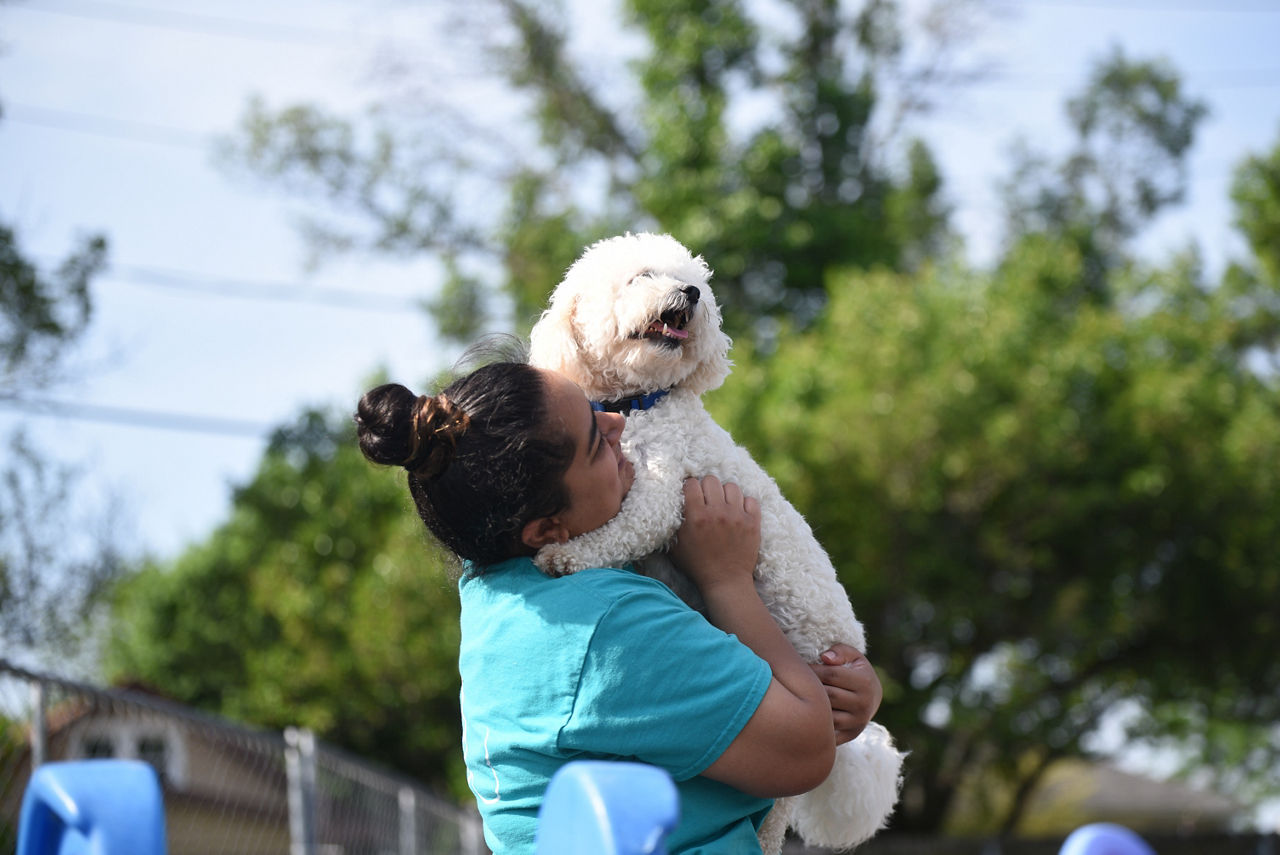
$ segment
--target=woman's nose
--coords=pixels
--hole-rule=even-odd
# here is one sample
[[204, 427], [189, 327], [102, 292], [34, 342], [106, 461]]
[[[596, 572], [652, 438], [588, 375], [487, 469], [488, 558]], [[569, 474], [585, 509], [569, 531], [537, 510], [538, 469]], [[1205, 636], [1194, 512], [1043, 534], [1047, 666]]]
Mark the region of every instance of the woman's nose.
[[606, 440], [614, 444], [618, 443], [625, 424], [625, 416], [620, 413], [608, 412], [598, 412], [597, 416], [599, 428], [604, 435]]

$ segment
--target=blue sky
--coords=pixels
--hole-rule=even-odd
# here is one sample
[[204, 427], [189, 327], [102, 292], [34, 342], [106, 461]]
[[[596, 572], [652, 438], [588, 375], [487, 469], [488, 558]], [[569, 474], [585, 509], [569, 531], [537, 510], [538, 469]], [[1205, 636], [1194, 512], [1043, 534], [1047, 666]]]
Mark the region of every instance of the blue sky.
[[[23, 423], [41, 448], [83, 471], [83, 501], [115, 506], [125, 546], [167, 556], [206, 535], [227, 513], [231, 486], [250, 477], [264, 445], [265, 427], [286, 421], [307, 405], [351, 406], [372, 370], [385, 365], [396, 378], [416, 382], [447, 361], [412, 302], [431, 293], [437, 277], [431, 263], [348, 258], [310, 272], [294, 223], [300, 204], [217, 167], [211, 140], [230, 131], [253, 93], [276, 105], [305, 100], [352, 112], [378, 92], [375, 70], [388, 45], [410, 46], [440, 85], [466, 86], [447, 73], [451, 46], [436, 9], [398, 2], [201, 0], [180, 3], [157, 0], [0, 2], [0, 219], [17, 226], [24, 250], [41, 261], [62, 257], [78, 234], [100, 230], [110, 238], [113, 269], [94, 284], [97, 311], [89, 338], [76, 355], [80, 377], [48, 395], [76, 403], [81, 419], [0, 408], [0, 431]], [[1212, 266], [1241, 251], [1230, 230], [1226, 186], [1235, 162], [1280, 140], [1280, 3], [1275, 0], [1032, 0], [1000, 4], [974, 48], [997, 72], [978, 86], [954, 91], [930, 120], [917, 124], [943, 165], [956, 222], [976, 259], [991, 257], [998, 211], [992, 186], [1015, 136], [1045, 151], [1060, 150], [1065, 138], [1062, 102], [1084, 78], [1089, 62], [1119, 44], [1131, 58], [1168, 58], [1182, 73], [1189, 90], [1212, 107], [1190, 162], [1192, 181], [1186, 206], [1163, 219], [1148, 243], [1153, 252], [1195, 240]], [[121, 410], [185, 414], [216, 431], [190, 432], [111, 422]], [[366, 308], [343, 302], [334, 292], [376, 294]], [[607, 38], [584, 40], [583, 53], [608, 52]], [[303, 299], [270, 299], [283, 291]]]

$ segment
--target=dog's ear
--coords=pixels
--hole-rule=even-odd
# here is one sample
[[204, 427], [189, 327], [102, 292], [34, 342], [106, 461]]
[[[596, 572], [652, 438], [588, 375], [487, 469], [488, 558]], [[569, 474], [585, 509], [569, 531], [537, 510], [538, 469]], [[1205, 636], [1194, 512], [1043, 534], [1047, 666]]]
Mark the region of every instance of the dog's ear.
[[555, 516], [539, 518], [526, 523], [521, 533], [521, 541], [527, 546], [536, 550], [553, 543], [565, 543], [569, 538], [569, 532], [562, 522]]
[[728, 356], [733, 341], [719, 329], [719, 312], [717, 307], [714, 314], [716, 321], [714, 326], [697, 344], [698, 365], [680, 385], [696, 394], [700, 395], [719, 387], [731, 371], [732, 363]]
[[532, 329], [530, 337], [530, 362], [537, 367], [552, 370], [574, 378], [573, 366], [577, 358], [576, 351], [581, 347], [580, 337], [574, 323], [578, 299], [576, 295], [567, 299], [553, 299], [551, 304]]

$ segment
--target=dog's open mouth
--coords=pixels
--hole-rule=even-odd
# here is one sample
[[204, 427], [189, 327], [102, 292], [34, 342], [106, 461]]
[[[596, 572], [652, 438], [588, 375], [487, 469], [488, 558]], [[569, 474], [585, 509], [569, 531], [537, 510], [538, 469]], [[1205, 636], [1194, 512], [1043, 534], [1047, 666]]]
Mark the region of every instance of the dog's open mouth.
[[676, 345], [690, 335], [685, 328], [689, 322], [690, 312], [684, 309], [666, 311], [658, 318], [652, 321], [649, 325], [639, 336], [648, 340], [667, 345]]

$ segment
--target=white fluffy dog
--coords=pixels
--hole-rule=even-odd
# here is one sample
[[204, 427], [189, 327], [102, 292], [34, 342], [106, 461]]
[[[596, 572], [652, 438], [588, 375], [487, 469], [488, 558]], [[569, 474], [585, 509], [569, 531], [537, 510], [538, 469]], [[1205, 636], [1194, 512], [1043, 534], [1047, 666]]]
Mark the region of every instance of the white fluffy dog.
[[[832, 644], [840, 641], [866, 651], [864, 634], [830, 561], [801, 515], [785, 500], [776, 484], [706, 411], [699, 396], [720, 385], [729, 372], [729, 338], [721, 331], [721, 315], [708, 283], [712, 272], [675, 239], [667, 235], [630, 234], [594, 243], [570, 269], [531, 335], [532, 364], [566, 374], [602, 407], [629, 413], [621, 444], [636, 470], [636, 479], [617, 516], [607, 524], [566, 543], [543, 547], [535, 561], [552, 576], [633, 561], [644, 573], [664, 581], [695, 607], [701, 606], [695, 587], [675, 570], [662, 552], [682, 523], [683, 480], [712, 474], [758, 500], [763, 517], [756, 585], [765, 604], [799, 654], [812, 663]], [[885, 728], [872, 722], [856, 740], [839, 747], [832, 775], [811, 793], [778, 802], [760, 836], [766, 854], [779, 852], [788, 823], [811, 845], [846, 849], [867, 840], [886, 824], [899, 795], [902, 757]]]

